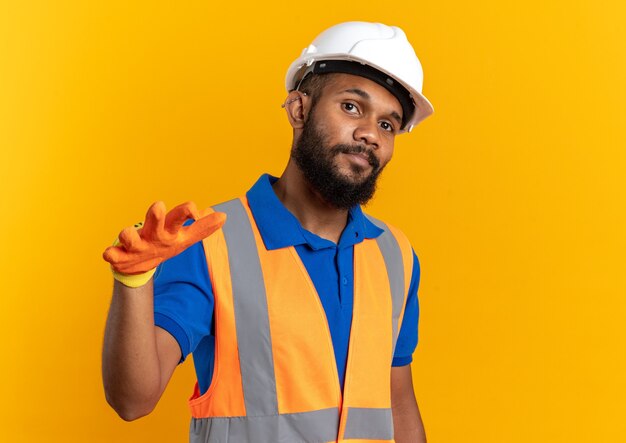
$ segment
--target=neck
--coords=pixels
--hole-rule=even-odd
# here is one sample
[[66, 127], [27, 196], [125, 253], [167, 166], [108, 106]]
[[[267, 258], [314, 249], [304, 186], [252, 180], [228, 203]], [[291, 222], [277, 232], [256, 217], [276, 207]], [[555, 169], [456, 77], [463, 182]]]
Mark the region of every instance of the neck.
[[348, 209], [338, 209], [328, 204], [308, 182], [291, 158], [287, 167], [279, 179], [273, 186], [274, 191], [281, 202], [299, 221], [305, 229], [323, 238], [337, 243], [347, 223]]

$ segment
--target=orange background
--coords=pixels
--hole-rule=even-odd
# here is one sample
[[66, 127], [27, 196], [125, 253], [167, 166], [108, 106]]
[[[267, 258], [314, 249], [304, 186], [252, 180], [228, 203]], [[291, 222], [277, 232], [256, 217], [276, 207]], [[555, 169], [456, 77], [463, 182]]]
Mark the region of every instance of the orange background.
[[437, 112], [411, 134], [398, 137], [395, 156], [368, 211], [402, 228], [412, 241], [422, 263], [420, 342], [413, 367], [416, 390], [430, 442], [626, 442], [626, 331], [625, 236], [626, 208], [626, 7], [619, 1], [433, 2], [322, 2], [262, 3], [154, 2], [0, 1], [0, 218], [3, 301], [0, 317], [3, 356], [0, 368], [0, 440], [14, 442], [155, 442], [186, 441], [189, 415], [186, 404], [194, 380], [190, 362], [180, 367], [153, 415], [134, 423], [123, 423], [105, 403], [100, 376], [102, 335], [112, 287], [110, 273], [99, 255], [121, 229], [141, 219], [150, 202], [161, 199], [170, 207], [188, 199], [203, 207], [243, 193], [263, 171], [279, 175], [286, 162], [292, 135], [280, 105], [284, 99], [283, 78], [288, 65], [321, 30], [337, 22], [357, 19], [397, 25], [405, 29], [425, 67], [425, 91]]

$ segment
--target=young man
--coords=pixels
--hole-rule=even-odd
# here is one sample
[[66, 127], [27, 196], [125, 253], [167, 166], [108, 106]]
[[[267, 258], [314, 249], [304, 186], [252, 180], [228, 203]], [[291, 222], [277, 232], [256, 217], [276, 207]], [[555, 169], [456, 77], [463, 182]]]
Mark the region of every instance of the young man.
[[396, 135], [408, 131], [434, 111], [422, 94], [422, 67], [400, 28], [351, 21], [334, 26], [321, 34], [288, 69], [286, 82], [289, 93], [283, 105], [294, 133], [289, 163], [280, 178], [263, 175], [246, 195], [198, 213], [193, 204], [183, 204], [166, 215], [163, 203], [155, 203], [147, 212], [145, 224], [123, 230], [117, 245], [106, 250], [104, 256], [114, 269], [115, 285], [104, 341], [103, 376], [107, 400], [124, 420], [133, 420], [149, 413], [157, 403], [177, 364], [193, 351], [198, 382], [190, 404], [193, 417], [190, 432], [191, 442], [393, 442], [425, 442], [425, 435], [413, 391], [410, 363], [417, 341], [419, 263], [407, 239], [400, 231], [364, 214], [360, 207], [373, 197], [379, 175], [392, 157]]

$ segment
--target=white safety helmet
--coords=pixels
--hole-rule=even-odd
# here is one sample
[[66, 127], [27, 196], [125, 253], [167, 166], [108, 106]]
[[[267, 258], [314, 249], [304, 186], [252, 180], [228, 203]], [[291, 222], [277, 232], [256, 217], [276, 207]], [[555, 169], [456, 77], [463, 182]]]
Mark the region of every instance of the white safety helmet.
[[346, 22], [334, 26], [322, 32], [289, 67], [286, 77], [286, 88], [288, 92], [298, 88], [300, 84], [309, 73], [341, 72], [365, 77], [376, 82], [390, 91], [399, 101], [403, 109], [403, 123], [401, 132], [411, 131], [414, 126], [433, 113], [433, 105], [422, 95], [423, 71], [420, 62], [402, 30], [397, 27], [377, 23], [359, 22]]

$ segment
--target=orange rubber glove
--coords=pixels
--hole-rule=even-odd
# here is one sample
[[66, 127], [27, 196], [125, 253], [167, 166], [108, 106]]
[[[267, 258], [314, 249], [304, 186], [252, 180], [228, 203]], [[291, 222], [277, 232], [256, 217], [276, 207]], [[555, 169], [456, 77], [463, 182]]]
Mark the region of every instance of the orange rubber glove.
[[[213, 213], [201, 218], [195, 204], [191, 202], [184, 203], [176, 207], [166, 214], [166, 209], [163, 202], [156, 202], [147, 210], [145, 222], [139, 229], [129, 227], [122, 230], [115, 245], [107, 248], [103, 254], [103, 259], [110, 263], [115, 275], [127, 276], [150, 273], [146, 281], [150, 278], [157, 265], [181, 252], [193, 244], [207, 237], [221, 227], [226, 219], [226, 214], [217, 212]], [[184, 222], [192, 217], [196, 221], [192, 224], [185, 227]]]

